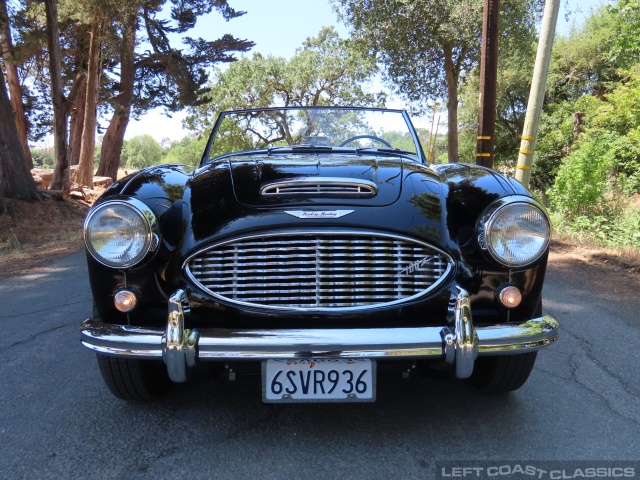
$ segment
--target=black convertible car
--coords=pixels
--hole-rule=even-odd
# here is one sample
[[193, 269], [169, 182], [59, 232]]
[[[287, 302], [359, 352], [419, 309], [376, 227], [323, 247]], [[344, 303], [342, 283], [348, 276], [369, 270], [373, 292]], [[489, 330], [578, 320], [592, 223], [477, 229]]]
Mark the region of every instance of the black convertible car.
[[206, 363], [234, 378], [237, 372], [262, 374], [262, 400], [268, 402], [337, 401], [375, 401], [377, 374], [383, 371], [410, 372], [414, 369], [444, 370], [486, 392], [507, 392], [521, 387], [532, 370], [539, 349], [557, 340], [558, 323], [543, 312], [541, 295], [549, 247], [550, 223], [544, 209], [522, 184], [495, 171], [470, 164], [428, 165], [407, 113], [399, 110], [316, 107], [312, 108], [277, 108], [224, 112], [220, 115], [198, 169], [173, 164], [146, 168], [113, 184], [90, 209], [84, 228], [89, 273], [94, 302], [93, 316], [81, 325], [81, 343], [96, 352], [102, 375], [111, 392], [119, 398], [145, 400], [160, 394], [174, 382], [184, 382], [198, 365]]

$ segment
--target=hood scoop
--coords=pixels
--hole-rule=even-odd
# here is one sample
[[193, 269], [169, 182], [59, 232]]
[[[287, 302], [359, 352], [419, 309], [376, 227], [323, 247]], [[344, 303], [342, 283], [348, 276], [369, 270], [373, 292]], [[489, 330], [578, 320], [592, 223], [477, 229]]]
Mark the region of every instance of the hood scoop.
[[228, 159], [232, 175], [233, 186], [236, 198], [240, 203], [248, 207], [317, 206], [347, 206], [378, 207], [394, 204], [400, 195], [402, 186], [403, 158], [370, 155], [310, 154], [292, 154], [290, 155], [239, 155]]
[[348, 178], [322, 177], [300, 177], [294, 179], [272, 182], [263, 185], [260, 190], [260, 196], [265, 199], [313, 198], [353, 198], [362, 199], [371, 198], [377, 195], [378, 191], [377, 185], [371, 181]]

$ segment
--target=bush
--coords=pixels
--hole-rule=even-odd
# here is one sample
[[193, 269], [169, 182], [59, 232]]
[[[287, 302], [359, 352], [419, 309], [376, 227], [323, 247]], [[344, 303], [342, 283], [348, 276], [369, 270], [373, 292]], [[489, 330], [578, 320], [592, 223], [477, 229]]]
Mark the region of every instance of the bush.
[[33, 163], [35, 168], [53, 168], [54, 164], [54, 153], [53, 148], [37, 148], [31, 150], [32, 157]]
[[557, 174], [554, 185], [547, 193], [553, 209], [561, 213], [567, 218], [601, 215], [611, 213], [611, 204], [608, 198], [612, 192], [612, 186], [610, 180], [617, 163], [615, 155], [616, 143], [619, 139], [614, 133], [600, 132], [589, 137], [575, 152], [566, 157]]
[[628, 246], [636, 248], [640, 247], [640, 207], [633, 204], [633, 198], [637, 195], [640, 176], [637, 167], [637, 144], [629, 137], [621, 137], [614, 133], [600, 132], [591, 133], [576, 151], [567, 157], [559, 169], [555, 184], [547, 193], [556, 228], [565, 233], [587, 236], [602, 246]]

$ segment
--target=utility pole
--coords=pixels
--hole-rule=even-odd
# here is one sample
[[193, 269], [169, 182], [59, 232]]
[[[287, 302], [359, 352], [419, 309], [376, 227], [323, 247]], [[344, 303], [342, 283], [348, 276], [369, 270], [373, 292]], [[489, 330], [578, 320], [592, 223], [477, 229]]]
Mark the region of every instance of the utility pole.
[[479, 106], [479, 121], [477, 139], [476, 164], [492, 168], [493, 164], [496, 116], [496, 101], [499, 27], [499, 14], [500, 4], [499, 0], [484, 0], [480, 79]]
[[541, 112], [543, 104], [555, 32], [559, 8], [561, 0], [546, 0], [539, 42], [528, 104], [526, 114], [516, 170], [515, 178], [528, 187], [530, 179]]

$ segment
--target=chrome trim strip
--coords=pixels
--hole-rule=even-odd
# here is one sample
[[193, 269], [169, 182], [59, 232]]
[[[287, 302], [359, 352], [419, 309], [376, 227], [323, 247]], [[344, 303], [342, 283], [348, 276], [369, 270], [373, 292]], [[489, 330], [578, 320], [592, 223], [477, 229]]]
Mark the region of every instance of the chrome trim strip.
[[[455, 263], [452, 257], [444, 250], [417, 239], [401, 235], [386, 233], [377, 231], [352, 229], [338, 230], [314, 229], [302, 229], [294, 231], [289, 230], [279, 231], [271, 231], [234, 238], [203, 248], [188, 256], [183, 263], [182, 268], [188, 278], [200, 289], [218, 300], [240, 306], [270, 310], [308, 312], [314, 312], [321, 313], [325, 312], [362, 311], [367, 309], [391, 306], [409, 302], [427, 295], [439, 287], [448, 280], [453, 270]], [[415, 244], [436, 252], [445, 258], [445, 262], [436, 262], [437, 265], [446, 265], [445, 272], [430, 287], [414, 295], [397, 300], [386, 301], [373, 305], [335, 307], [296, 307], [272, 305], [267, 305], [231, 299], [209, 289], [196, 278], [189, 267], [191, 260], [209, 251], [226, 245], [259, 239], [263, 240], [268, 237], [289, 236], [306, 236], [320, 235], [326, 236], [337, 235], [363, 235], [385, 242], [396, 240]], [[406, 255], [401, 248], [387, 256], [403, 262]], [[261, 257], [265, 257], [264, 249], [257, 248], [251, 251], [259, 252]], [[316, 250], [316, 244], [308, 245], [311, 252]], [[396, 284], [396, 291], [402, 291], [402, 285]], [[331, 245], [330, 241], [321, 240], [321, 243]], [[281, 265], [283, 261], [276, 256], [273, 260], [277, 259]], [[335, 257], [339, 252], [332, 253], [329, 257]], [[422, 273], [416, 278], [423, 278]], [[393, 277], [397, 277], [396, 271]], [[398, 280], [399, 284], [404, 280]], [[294, 271], [301, 271], [299, 268]]]
[[300, 219], [330, 219], [341, 218], [354, 212], [354, 210], [343, 210], [321, 211], [312, 210], [308, 211], [299, 210], [291, 211], [288, 210], [283, 213], [285, 213]]
[[295, 197], [317, 197], [330, 198], [334, 197], [365, 198], [371, 198], [377, 195], [378, 189], [377, 185], [373, 182], [365, 180], [357, 180], [350, 178], [320, 177], [298, 177], [298, 178], [287, 180], [282, 180], [265, 184], [260, 189], [260, 194], [262, 198]]

